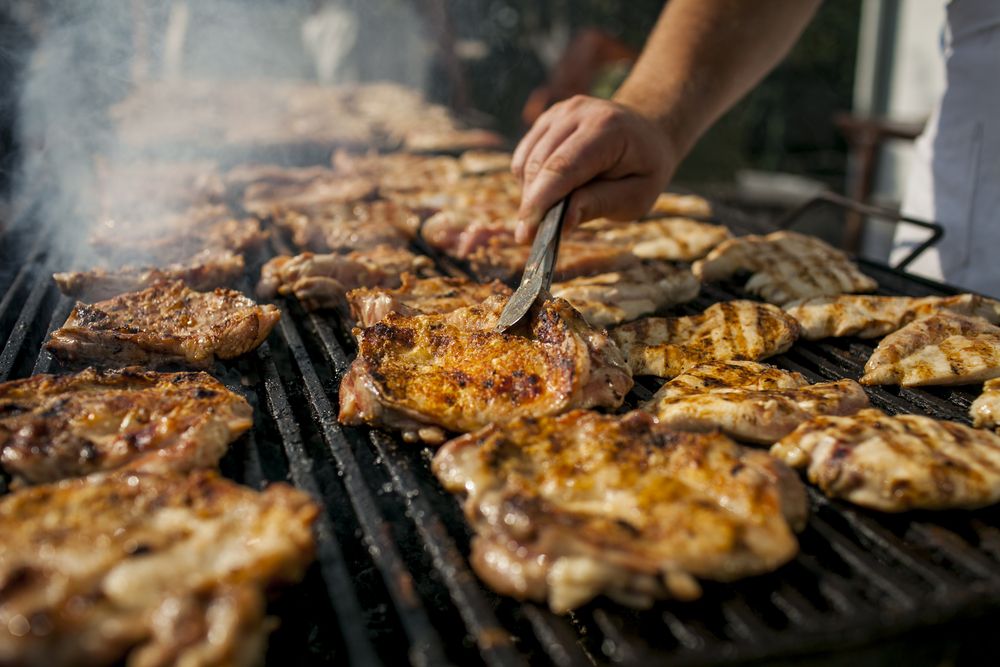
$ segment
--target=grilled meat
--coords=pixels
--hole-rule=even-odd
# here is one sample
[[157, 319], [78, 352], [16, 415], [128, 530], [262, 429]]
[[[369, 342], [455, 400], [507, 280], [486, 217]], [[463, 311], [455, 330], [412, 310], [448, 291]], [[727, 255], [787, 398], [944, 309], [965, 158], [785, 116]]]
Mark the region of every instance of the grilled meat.
[[231, 285], [244, 274], [245, 267], [243, 257], [230, 251], [210, 250], [203, 251], [183, 262], [166, 266], [162, 268], [149, 266], [141, 267], [126, 267], [110, 270], [101, 268], [88, 271], [56, 273], [53, 277], [61, 291], [66, 295], [88, 302], [103, 300], [128, 292], [141, 290], [161, 281], [181, 280], [192, 289], [200, 291]]
[[818, 297], [786, 306], [787, 312], [799, 321], [803, 329], [803, 337], [808, 340], [817, 340], [829, 337], [856, 336], [862, 338], [880, 337], [893, 332], [917, 318], [944, 310], [972, 316], [982, 317], [995, 324], [1000, 323], [1000, 301], [972, 294], [961, 294], [947, 297], [918, 297], [855, 295], [842, 295], [834, 297]]
[[626, 246], [637, 256], [648, 259], [693, 261], [704, 256], [713, 248], [730, 237], [730, 232], [726, 227], [678, 217], [639, 221], [621, 222], [604, 219], [584, 223], [574, 234], [580, 237], [590, 236], [600, 241]]
[[819, 417], [804, 423], [772, 447], [771, 453], [793, 467], [807, 468], [808, 478], [830, 496], [841, 498], [862, 506], [888, 512], [923, 509], [976, 508], [1000, 501], [1000, 435], [959, 424], [916, 415], [888, 415], [876, 409], [866, 409], [850, 417]]
[[972, 317], [948, 311], [942, 311], [913, 321], [883, 339], [876, 348], [864, 368], [865, 373], [859, 382], [866, 385], [895, 384], [907, 386], [969, 384], [1000, 376], [1000, 328], [979, 317]]
[[359, 353], [341, 382], [339, 420], [346, 424], [368, 424], [402, 430], [406, 439], [442, 442], [444, 431], [467, 432], [495, 422], [502, 423], [519, 416], [552, 415], [578, 407], [619, 407], [633, 383], [619, 351], [605, 334], [590, 327], [567, 302], [555, 298], [536, 307], [524, 332], [500, 334], [493, 331], [508, 297], [494, 295], [481, 304], [444, 315], [401, 315], [393, 312], [371, 327], [356, 332]]
[[[582, 242], [568, 238], [561, 241], [554, 274], [554, 278], [559, 281], [628, 269], [640, 264], [641, 260], [624, 247], [600, 242]], [[531, 248], [525, 245], [507, 245], [505, 239], [493, 238], [470, 254], [467, 259], [473, 274], [482, 281], [498, 279], [508, 282], [516, 280], [523, 271]]]
[[244, 190], [243, 203], [244, 209], [259, 216], [267, 216], [275, 210], [304, 210], [317, 209], [322, 207], [356, 203], [373, 197], [377, 190], [377, 184], [372, 180], [363, 176], [345, 175], [328, 169], [322, 170], [313, 167], [299, 172], [299, 178], [289, 178], [285, 183], [275, 179], [263, 180], [247, 185]]
[[975, 426], [981, 428], [1000, 428], [1000, 378], [995, 378], [984, 383], [983, 392], [973, 403], [970, 409], [970, 414], [974, 421]]
[[308, 311], [333, 308], [347, 309], [346, 294], [357, 287], [399, 287], [403, 273], [419, 276], [433, 276], [436, 272], [430, 259], [405, 249], [388, 246], [378, 246], [372, 249], [341, 255], [304, 253], [293, 257], [283, 256], [275, 257], [263, 266], [257, 292], [263, 298], [272, 298], [276, 295], [294, 294]]
[[792, 558], [799, 548], [793, 531], [804, 526], [807, 510], [804, 486], [791, 470], [764, 453], [743, 448], [721, 434], [678, 433], [656, 423], [649, 415], [636, 411], [617, 417], [579, 410], [559, 416], [492, 425], [447, 443], [434, 457], [433, 470], [446, 488], [465, 495], [464, 510], [476, 532], [470, 558], [475, 571], [496, 591], [519, 598], [546, 601], [558, 613], [569, 611], [601, 593], [633, 607], [648, 607], [656, 598], [694, 599], [702, 592], [696, 579], [729, 581], [774, 570]]
[[464, 209], [451, 208], [437, 212], [428, 218], [421, 229], [421, 236], [430, 246], [454, 258], [463, 259], [469, 258], [477, 249], [487, 247], [492, 244], [504, 246], [515, 246], [514, 235], [517, 222], [517, 209], [512, 203], [495, 206], [482, 206]]
[[712, 208], [709, 202], [702, 197], [695, 195], [683, 195], [675, 193], [661, 193], [657, 198], [650, 211], [650, 215], [677, 216], [692, 216], [705, 218], [712, 215]]
[[184, 476], [128, 472], [99, 475], [30, 488], [0, 498], [0, 530], [4, 537], [0, 566], [0, 665], [256, 665], [264, 655], [268, 633], [276, 624], [265, 616], [265, 591], [277, 583], [298, 581], [312, 558], [314, 546], [310, 527], [319, 509], [305, 494], [280, 483], [258, 493], [203, 471]]
[[466, 175], [455, 181], [423, 188], [409, 187], [385, 191], [383, 196], [418, 209], [443, 209], [461, 211], [483, 208], [492, 210], [502, 208], [516, 213], [521, 194], [520, 183], [510, 172], [494, 172], [480, 175]]
[[865, 392], [857, 382], [847, 379], [810, 385], [803, 376], [754, 362], [730, 361], [698, 365], [664, 384], [643, 408], [655, 415], [660, 422], [672, 428], [687, 431], [710, 431], [718, 429], [733, 438], [757, 444], [771, 444], [791, 432], [802, 422], [819, 415], [849, 415], [869, 406]]
[[376, 287], [364, 287], [351, 290], [347, 295], [352, 316], [360, 327], [369, 327], [380, 321], [390, 312], [406, 315], [429, 314], [445, 314], [463, 308], [477, 305], [493, 295], [511, 296], [511, 289], [496, 280], [490, 283], [476, 283], [461, 278], [439, 277], [419, 279], [405, 272], [401, 277], [401, 286], [395, 289]]
[[33, 484], [125, 467], [132, 470], [185, 470], [216, 465], [230, 443], [252, 426], [252, 410], [247, 402], [206, 373], [158, 373], [132, 368], [123, 370], [101, 371], [91, 369], [65, 376], [40, 375], [0, 384], [0, 463], [11, 474]]
[[432, 190], [441, 188], [460, 179], [463, 171], [458, 161], [454, 158], [446, 156], [423, 156], [406, 153], [380, 154], [376, 153], [360, 154], [338, 151], [333, 155], [333, 167], [339, 174], [364, 176], [376, 182], [381, 192]]
[[699, 292], [700, 284], [690, 271], [665, 262], [646, 262], [624, 270], [579, 278], [553, 284], [551, 290], [553, 296], [566, 299], [594, 326], [605, 327], [622, 323], [695, 298]]
[[739, 300], [714, 304], [699, 315], [673, 318], [647, 318], [617, 327], [609, 332], [624, 353], [634, 374], [673, 377], [699, 363], [733, 360], [760, 360], [783, 352], [790, 348], [799, 335], [799, 324], [779, 308], [771, 305]]
[[499, 149], [505, 144], [503, 137], [492, 131], [475, 129], [441, 128], [443, 129], [414, 130], [406, 134], [404, 145], [406, 150], [421, 152], [456, 152], [471, 149]]
[[748, 291], [761, 296], [769, 302], [782, 305], [794, 300], [856, 292], [868, 292], [877, 288], [877, 282], [862, 273], [844, 254], [817, 238], [793, 232], [781, 231], [762, 236], [748, 236], [731, 239], [720, 244], [703, 259], [694, 264], [693, 271], [704, 282], [723, 280], [740, 271], [748, 271], [753, 274], [744, 287]]
[[251, 351], [263, 342], [280, 317], [280, 311], [272, 305], [258, 305], [235, 290], [217, 289], [212, 292], [195, 292], [179, 281], [157, 283], [142, 291], [128, 293], [90, 305], [78, 302], [64, 325], [53, 333], [45, 347], [63, 361], [89, 361], [111, 366], [136, 364], [151, 365], [176, 362], [196, 367], [209, 367], [216, 359], [230, 359]]
[[470, 150], [463, 153], [459, 158], [459, 163], [464, 174], [482, 174], [494, 172], [505, 172], [510, 170], [512, 155], [508, 152], [489, 150]]
[[303, 250], [318, 252], [365, 250], [384, 244], [404, 248], [415, 237], [420, 226], [420, 217], [410, 208], [388, 201], [377, 201], [347, 205], [329, 206], [313, 211], [276, 211], [273, 218], [277, 225], [289, 231], [296, 246]]

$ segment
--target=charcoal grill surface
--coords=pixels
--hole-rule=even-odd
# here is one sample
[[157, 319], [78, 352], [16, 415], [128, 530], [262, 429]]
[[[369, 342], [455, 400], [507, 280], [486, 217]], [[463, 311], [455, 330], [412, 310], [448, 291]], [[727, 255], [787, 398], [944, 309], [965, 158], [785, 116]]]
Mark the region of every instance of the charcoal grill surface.
[[[303, 583], [279, 593], [271, 608], [282, 624], [270, 641], [267, 664], [418, 664], [556, 665], [629, 664], [715, 665], [759, 661], [817, 660], [833, 651], [833, 665], [849, 660], [880, 664], [889, 656], [913, 664], [937, 664], [946, 659], [978, 663], [994, 641], [984, 630], [994, 626], [1000, 612], [1000, 509], [884, 516], [827, 499], [810, 489], [812, 514], [796, 560], [774, 573], [729, 585], [707, 584], [703, 599], [692, 603], [664, 602], [647, 611], [633, 611], [600, 599], [569, 615], [557, 616], [540, 606], [496, 595], [478, 581], [468, 565], [470, 533], [455, 499], [439, 486], [428, 468], [432, 452], [373, 429], [342, 427], [336, 421], [339, 380], [354, 352], [348, 328], [333, 316], [305, 313], [294, 300], [283, 300], [281, 322], [266, 344], [245, 359], [215, 368], [215, 374], [255, 405], [255, 429], [235, 444], [221, 464], [224, 475], [259, 489], [274, 480], [290, 481], [323, 503], [317, 526], [318, 557]], [[40, 348], [50, 331], [63, 323], [73, 303], [56, 291], [49, 274], [81, 263], [74, 248], [83, 247], [82, 236], [55, 245], [52, 231], [28, 214], [0, 238], [0, 381], [64, 369]], [[850, 338], [816, 343], [802, 342], [771, 361], [816, 381], [859, 376], [873, 343]], [[975, 396], [967, 390], [878, 387], [867, 389], [873, 405], [891, 413], [912, 412], [968, 423], [967, 410]], [[922, 295], [954, 292], [948, 287], [912, 278], [867, 261], [861, 268], [880, 282], [882, 294]], [[737, 284], [706, 285], [697, 300], [675, 311], [687, 315], [720, 300], [744, 297]], [[630, 406], [650, 395], [658, 383], [642, 379], [629, 398]], [[274, 252], [289, 251], [278, 238], [258, 263]]]

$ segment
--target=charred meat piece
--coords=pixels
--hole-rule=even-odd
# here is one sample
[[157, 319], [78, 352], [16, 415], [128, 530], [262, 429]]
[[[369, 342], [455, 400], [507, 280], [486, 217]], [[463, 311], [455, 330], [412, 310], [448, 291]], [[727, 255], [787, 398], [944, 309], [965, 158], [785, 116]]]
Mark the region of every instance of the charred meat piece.
[[449, 313], [459, 309], [477, 305], [493, 295], [511, 296], [511, 289], [498, 281], [487, 283], [477, 283], [462, 278], [438, 277], [419, 279], [405, 272], [401, 278], [401, 284], [399, 288], [365, 287], [352, 290], [346, 295], [353, 318], [359, 327], [369, 327], [380, 321], [390, 312], [406, 315]]
[[219, 288], [211, 292], [195, 292], [179, 281], [158, 283], [142, 291], [129, 293], [90, 305], [78, 302], [64, 325], [53, 333], [45, 347], [63, 361], [89, 361], [108, 366], [121, 366], [134, 364], [153, 365], [175, 362], [203, 368], [211, 366], [215, 359], [231, 359], [255, 349], [264, 341], [280, 317], [280, 311], [274, 306], [257, 304], [237, 291]]
[[179, 471], [215, 466], [231, 442], [253, 425], [251, 405], [206, 373], [159, 373], [132, 368], [122, 370], [102, 371], [91, 369], [65, 376], [40, 375], [0, 384], [0, 462], [8, 472], [33, 485], [122, 467], [132, 470]]
[[981, 428], [1000, 428], [1000, 378], [995, 378], [984, 383], [983, 392], [973, 403], [970, 409], [970, 413], [974, 421], [975, 426]]
[[243, 276], [245, 268], [243, 256], [231, 252], [220, 250], [205, 250], [181, 263], [168, 265], [162, 268], [149, 266], [143, 267], [126, 267], [111, 270], [101, 268], [88, 271], [56, 273], [53, 277], [62, 293], [86, 302], [104, 300], [126, 292], [137, 291], [148, 287], [157, 282], [179, 280], [192, 289], [202, 291], [231, 285]]
[[808, 478], [830, 496], [844, 499], [862, 506], [886, 512], [896, 512], [919, 509], [973, 508], [987, 506], [1000, 500], [1000, 435], [957, 423], [908, 414], [890, 416], [878, 410], [868, 409], [849, 417], [819, 417], [804, 423], [772, 447], [770, 453], [794, 467], [807, 469]]
[[712, 208], [707, 199], [697, 195], [685, 195], [674, 193], [661, 193], [655, 201], [650, 211], [650, 215], [675, 216], [692, 216], [706, 218], [712, 216]]
[[272, 298], [276, 295], [293, 295], [310, 311], [331, 308], [347, 309], [347, 292], [360, 287], [399, 287], [404, 272], [416, 276], [434, 276], [436, 272], [430, 259], [405, 249], [389, 246], [379, 246], [365, 251], [357, 251], [344, 255], [304, 253], [293, 257], [281, 256], [272, 259], [262, 267], [258, 293], [262, 298]]
[[1000, 301], [972, 294], [962, 294], [948, 297], [925, 297], [846, 295], [809, 299], [786, 306], [786, 311], [801, 323], [803, 330], [803, 339], [817, 340], [829, 337], [856, 336], [860, 338], [873, 338], [892, 333], [917, 318], [940, 311], [949, 311], [966, 315], [982, 317], [995, 324], [1000, 324]]
[[476, 531], [470, 559], [475, 570], [494, 590], [520, 599], [545, 600], [556, 613], [568, 612], [601, 593], [631, 607], [648, 607], [658, 598], [694, 599], [702, 593], [697, 579], [728, 581], [772, 571], [793, 558], [799, 548], [793, 531], [803, 528], [808, 511], [804, 487], [793, 471], [763, 452], [743, 448], [719, 433], [699, 434], [674, 432], [640, 411], [614, 416], [579, 410], [556, 417], [525, 419], [485, 428], [447, 443], [434, 457], [433, 470], [447, 490], [466, 495], [463, 510]]
[[850, 415], [870, 405], [863, 389], [857, 382], [847, 379], [810, 385], [804, 376], [747, 360], [704, 364], [694, 367], [664, 384], [642, 408], [657, 416], [659, 422], [677, 430], [707, 432], [717, 429], [738, 440], [759, 444], [771, 444], [791, 432], [802, 422], [819, 415]]
[[544, 302], [533, 312], [524, 332], [500, 334], [493, 331], [508, 297], [495, 295], [480, 305], [441, 315], [403, 315], [391, 313], [373, 326], [356, 332], [359, 354], [343, 378], [340, 391], [340, 422], [347, 424], [367, 424], [401, 430], [407, 440], [443, 441], [444, 431], [467, 432], [494, 422], [503, 423], [517, 417], [557, 414], [578, 407], [619, 407], [633, 382], [618, 349], [603, 333], [590, 327], [567, 302], [557, 299]]
[[670, 306], [688, 302], [696, 297], [700, 289], [700, 283], [688, 269], [675, 266], [665, 262], [646, 262], [627, 269], [586, 277], [581, 277], [552, 284], [551, 291], [553, 296], [566, 299], [594, 326], [605, 327], [632, 320]]
[[382, 245], [388, 245], [404, 248], [415, 237], [420, 226], [420, 216], [410, 208], [388, 201], [376, 201], [357, 204], [332, 206], [310, 211], [278, 211], [274, 216], [275, 223], [289, 232], [296, 246], [304, 251], [329, 252], [363, 250]]
[[1000, 328], [979, 317], [972, 317], [948, 311], [942, 311], [914, 321], [885, 337], [876, 348], [864, 368], [865, 373], [859, 382], [867, 385], [896, 384], [907, 386], [970, 384], [1000, 376]]
[[749, 301], [738, 300], [713, 304], [700, 315], [670, 318], [646, 318], [614, 328], [610, 333], [624, 353], [634, 374], [674, 377], [697, 364], [717, 361], [740, 360], [756, 361], [781, 353], [789, 349], [799, 335], [799, 323], [775, 306]]
[[[590, 276], [633, 268], [641, 263], [641, 259], [622, 246], [599, 242], [583, 242], [568, 238], [561, 241], [554, 276], [558, 282], [582, 276]], [[470, 254], [468, 260], [472, 272], [481, 282], [497, 279], [507, 282], [514, 282], [522, 274], [531, 248], [525, 245], [508, 245], [505, 239], [493, 238]]]
[[319, 509], [305, 494], [281, 483], [260, 492], [237, 485], [205, 470], [188, 475], [123, 472], [98, 475], [30, 488], [0, 498], [0, 529], [5, 539], [0, 566], [0, 664], [61, 666], [88, 664], [169, 665], [257, 665], [266, 651], [267, 636], [276, 623], [265, 615], [266, 592], [276, 584], [298, 582], [315, 551], [311, 525]]
[[748, 236], [731, 239], [720, 244], [703, 259], [694, 264], [693, 271], [704, 282], [723, 280], [741, 271], [748, 271], [753, 274], [745, 286], [746, 291], [759, 295], [769, 302], [782, 305], [792, 300], [857, 292], [870, 292], [877, 288], [877, 282], [860, 272], [857, 266], [843, 253], [817, 238], [793, 232], [781, 231], [762, 236]]
[[726, 227], [685, 218], [674, 217], [669, 218], [624, 222], [603, 219], [586, 222], [573, 232], [578, 237], [589, 236], [601, 241], [628, 247], [633, 254], [646, 259], [693, 261], [705, 256], [713, 248], [730, 237], [730, 232]]

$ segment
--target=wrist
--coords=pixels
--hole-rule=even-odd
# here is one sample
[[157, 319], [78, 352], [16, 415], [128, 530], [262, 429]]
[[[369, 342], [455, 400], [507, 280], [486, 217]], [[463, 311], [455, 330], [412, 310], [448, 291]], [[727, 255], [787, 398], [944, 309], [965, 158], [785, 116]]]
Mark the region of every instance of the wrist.
[[679, 162], [693, 146], [695, 137], [686, 127], [673, 105], [659, 102], [654, 95], [632, 94], [626, 83], [620, 91], [613, 96], [613, 101], [628, 109], [646, 120], [658, 130], [658, 135], [666, 149], [672, 156], [675, 162]]

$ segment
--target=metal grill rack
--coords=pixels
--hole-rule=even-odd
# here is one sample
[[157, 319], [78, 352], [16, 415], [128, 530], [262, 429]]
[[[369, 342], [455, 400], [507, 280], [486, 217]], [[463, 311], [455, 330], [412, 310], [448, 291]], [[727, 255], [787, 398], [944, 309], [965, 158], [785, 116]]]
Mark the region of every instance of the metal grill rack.
[[[879, 642], [880, 650], [912, 651], [921, 641], [942, 635], [953, 644], [961, 629], [979, 629], [971, 620], [1000, 612], [1000, 509], [884, 516], [809, 493], [813, 511], [796, 560], [774, 573], [729, 585], [706, 584], [704, 598], [692, 603], [664, 602], [647, 611], [633, 611], [600, 599], [567, 616], [556, 616], [541, 606], [496, 595], [477, 580], [468, 563], [470, 533], [455, 499], [438, 485], [429, 470], [430, 452], [373, 429], [341, 427], [336, 421], [339, 380], [354, 351], [347, 327], [333, 316], [306, 313], [291, 299], [280, 303], [284, 315], [272, 336], [255, 354], [215, 369], [219, 378], [248, 397], [255, 408], [255, 429], [235, 444], [222, 463], [223, 474], [257, 488], [273, 480], [287, 480], [310, 493], [324, 508], [316, 527], [318, 558], [302, 584], [280, 592], [271, 608], [282, 622], [270, 642], [267, 664], [416, 664], [558, 665], [633, 664], [709, 665], [815, 656]], [[27, 216], [0, 238], [0, 381], [60, 368], [40, 347], [51, 330], [62, 324], [73, 304], [57, 292], [49, 275], [73, 264], [73, 253], [54, 250], [49, 230]], [[844, 339], [817, 343], [803, 342], [771, 361], [817, 381], [858, 375], [873, 346], [870, 342]], [[913, 412], [966, 422], [972, 394], [965, 390], [888, 388], [868, 389], [873, 404], [890, 412]], [[866, 261], [861, 267], [880, 282], [884, 294], [922, 295], [952, 291]], [[698, 299], [678, 312], [696, 312], [716, 301], [744, 297], [735, 284], [706, 285]], [[643, 379], [628, 398], [632, 406], [657, 388]]]

